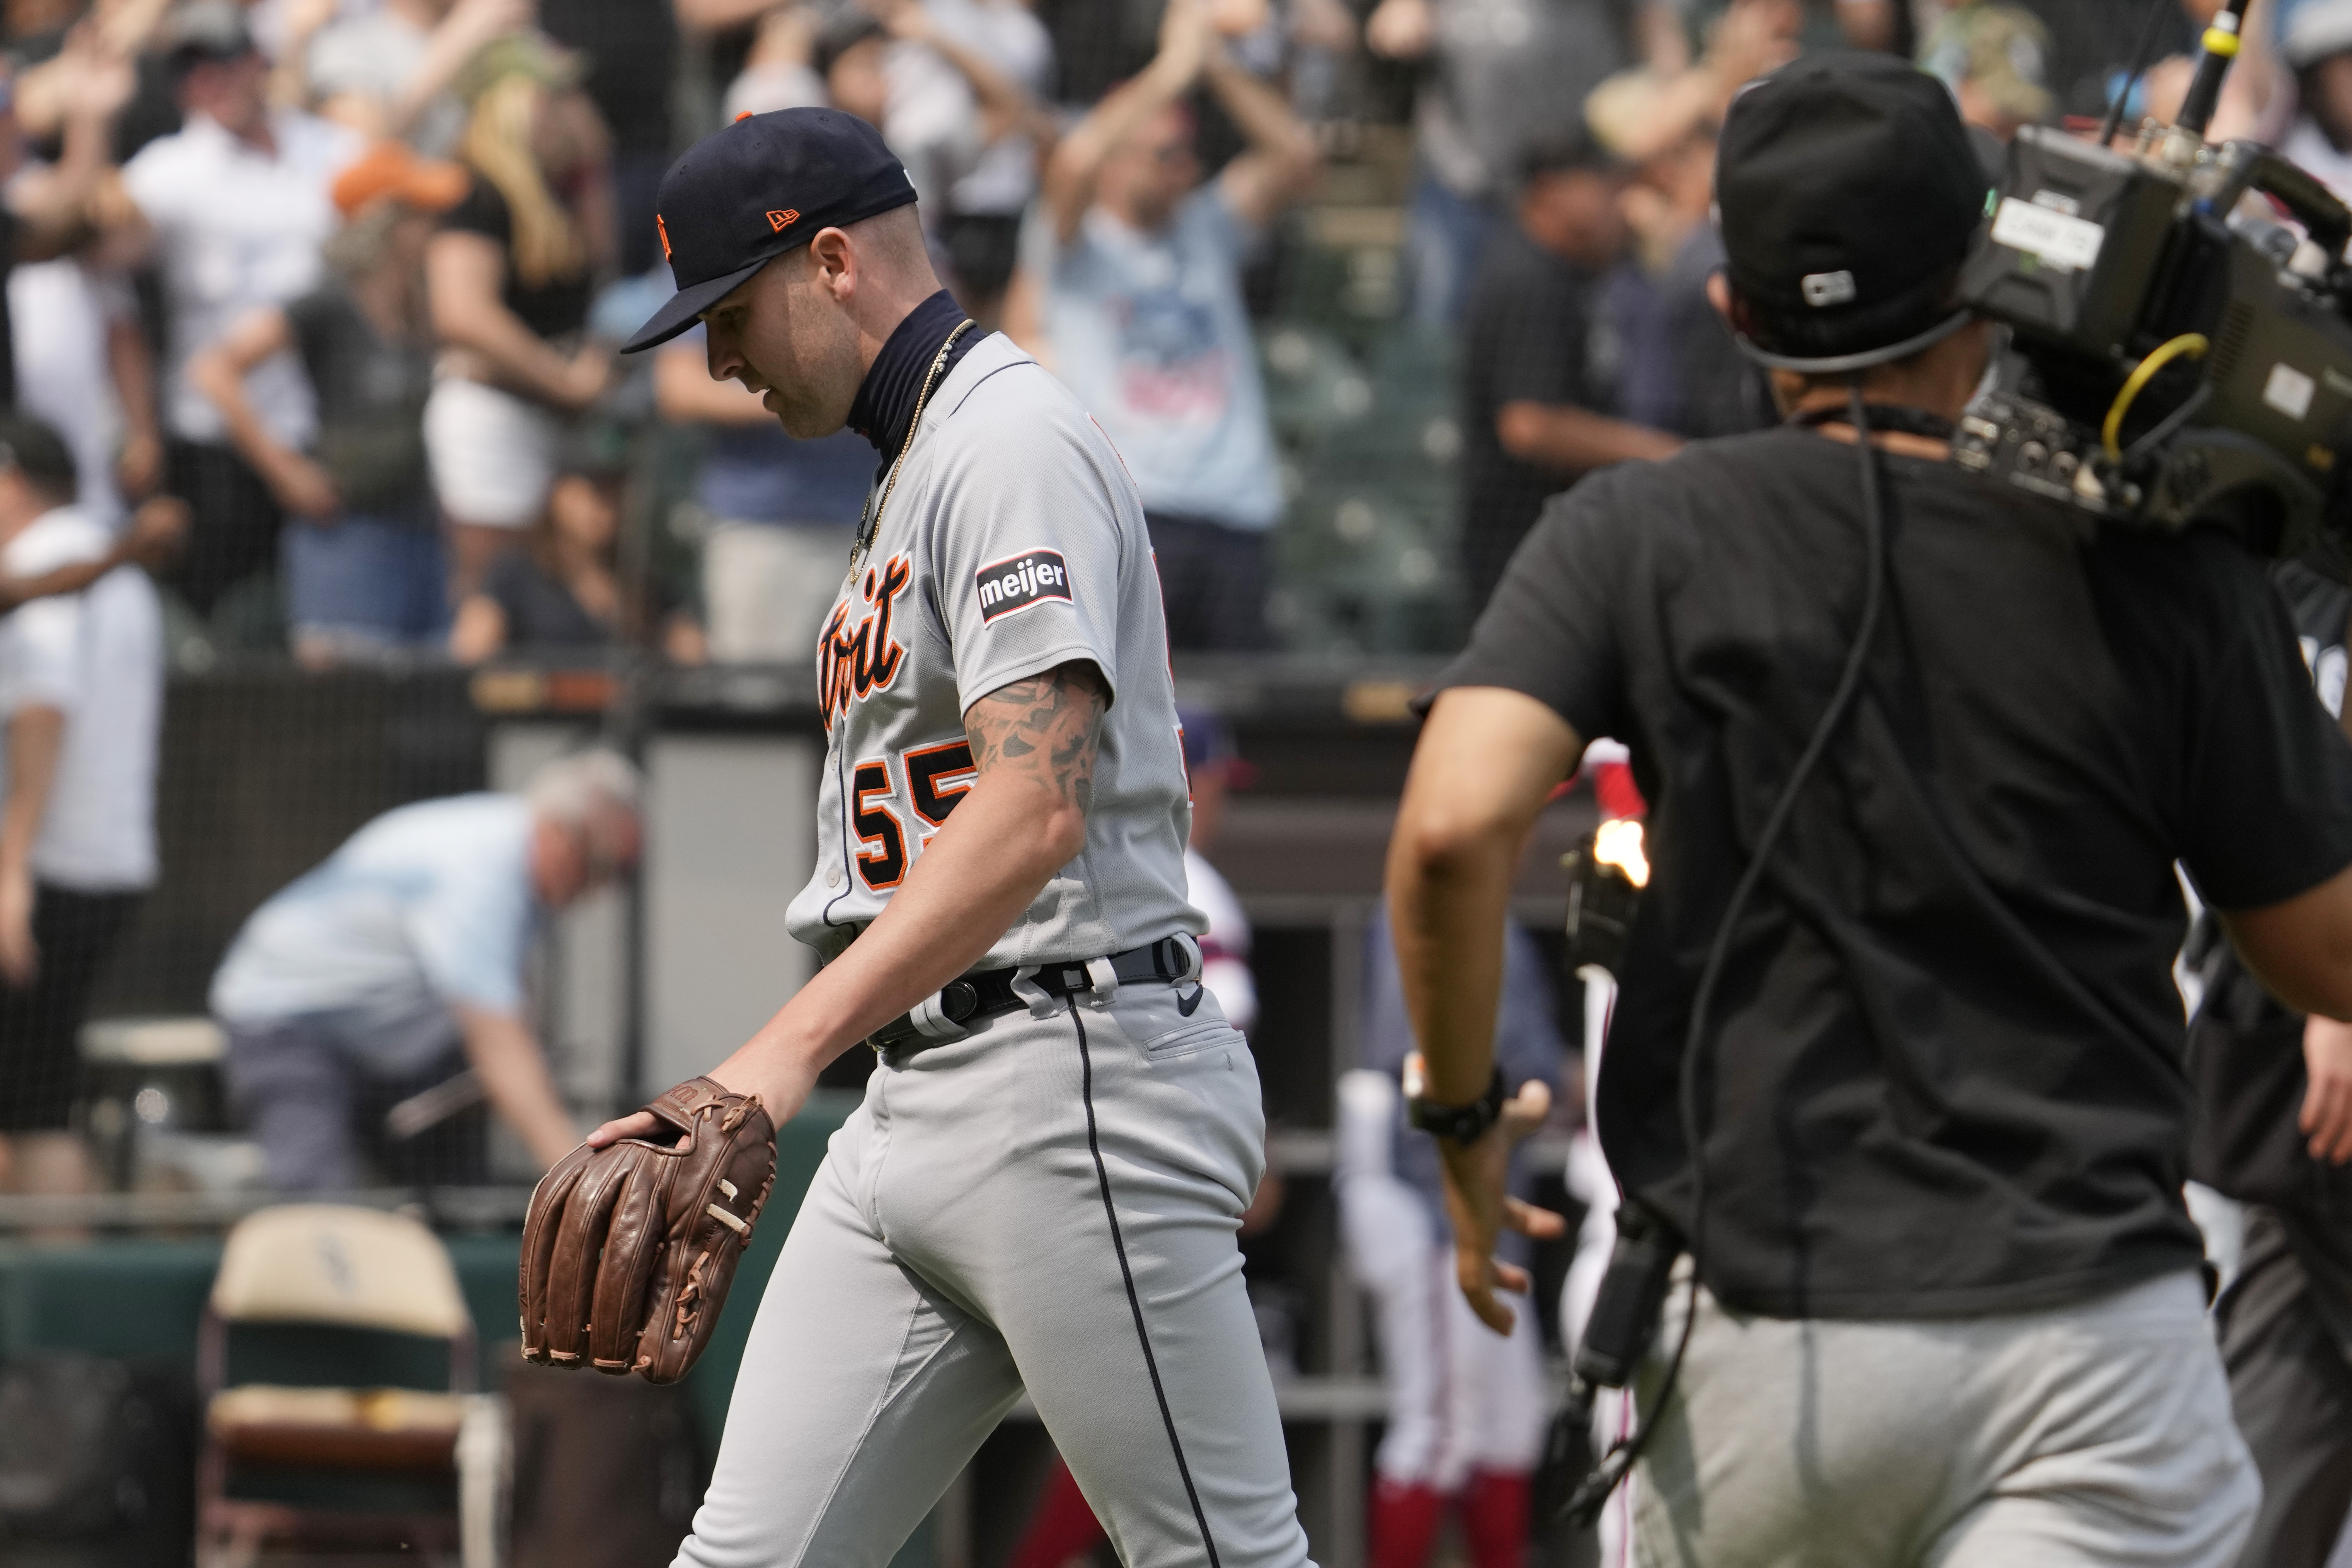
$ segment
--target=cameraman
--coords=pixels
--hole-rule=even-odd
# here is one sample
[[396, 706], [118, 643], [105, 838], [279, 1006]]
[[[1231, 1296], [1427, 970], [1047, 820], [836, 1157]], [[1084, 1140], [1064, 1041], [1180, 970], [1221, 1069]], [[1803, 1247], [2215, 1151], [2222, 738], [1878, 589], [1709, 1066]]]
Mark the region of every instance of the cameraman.
[[[1651, 809], [1650, 876], [1627, 949], [1595, 1117], [1627, 1200], [1691, 1237], [1694, 1180], [1678, 1100], [1688, 1056], [1706, 1194], [1696, 1323], [1672, 1396], [1659, 1394], [1687, 1295], [1678, 1286], [1636, 1394], [1654, 1432], [1639, 1468], [1637, 1562], [1745, 1565], [2229, 1564], [2258, 1491], [2204, 1315], [2200, 1239], [2180, 1199], [2190, 1101], [2171, 964], [2186, 923], [2177, 858], [2273, 990], [2302, 1008], [2352, 1016], [2352, 750], [2314, 699], [2294, 637], [2259, 564], [2220, 533], [2104, 527], [1951, 468], [1945, 438], [1985, 367], [1987, 330], [1955, 310], [1955, 286], [1988, 193], [1948, 92], [1895, 60], [1827, 54], [1800, 60], [1743, 93], [1726, 117], [1717, 191], [1728, 269], [1718, 300], [1741, 335], [1770, 356], [1786, 426], [1601, 473], [1548, 508], [1435, 696], [1402, 805], [1388, 871], [1396, 942], [1438, 1121], [1488, 1090], [1500, 924], [1529, 825], [1591, 736], [1624, 741]], [[1476, 1312], [1499, 1331], [1526, 1277], [1492, 1260], [1498, 1230], [1558, 1225], [1502, 1194], [1504, 1158], [1539, 1107], [1515, 1101], [1486, 1131], [1491, 1097], [1444, 1150], [1459, 1279]], [[1854, 691], [1726, 943], [1712, 1007], [1694, 1032], [1691, 1005], [1736, 883], [1836, 689], [1872, 601], [1873, 536], [1884, 540], [1883, 598]], [[1852, 401], [1867, 403], [1873, 448], [1857, 447]]]

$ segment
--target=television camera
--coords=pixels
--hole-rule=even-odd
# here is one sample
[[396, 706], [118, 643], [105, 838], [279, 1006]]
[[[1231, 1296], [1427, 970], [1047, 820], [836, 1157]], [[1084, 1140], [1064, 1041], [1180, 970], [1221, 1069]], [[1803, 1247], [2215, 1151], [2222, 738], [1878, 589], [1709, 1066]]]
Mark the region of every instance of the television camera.
[[2051, 129], [2025, 128], [2011, 143], [1986, 237], [1962, 271], [1961, 292], [1974, 311], [2008, 326], [2025, 374], [1972, 403], [1954, 439], [1954, 461], [2030, 491], [2102, 516], [2167, 529], [2218, 521], [2265, 553], [2313, 556], [2341, 568], [2352, 510], [2342, 467], [2352, 460], [2352, 210], [2309, 174], [2252, 142], [2208, 143], [2203, 135], [2237, 45], [2246, 0], [2232, 0], [2207, 32], [2199, 68], [2176, 124], [2144, 127], [2130, 153], [2110, 150], [2116, 115], [2097, 144]]

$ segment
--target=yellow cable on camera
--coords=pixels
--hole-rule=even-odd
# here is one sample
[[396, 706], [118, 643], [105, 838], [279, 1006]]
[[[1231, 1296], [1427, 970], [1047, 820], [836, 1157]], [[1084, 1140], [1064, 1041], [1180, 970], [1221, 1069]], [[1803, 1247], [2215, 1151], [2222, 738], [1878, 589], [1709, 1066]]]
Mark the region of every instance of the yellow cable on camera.
[[2121, 461], [2122, 452], [2119, 438], [2123, 421], [2133, 402], [2157, 373], [2177, 357], [2200, 358], [2210, 346], [2205, 335], [2192, 332], [2174, 337], [2146, 356], [2131, 372], [2105, 418], [2101, 433], [2103, 447], [2109, 460]]

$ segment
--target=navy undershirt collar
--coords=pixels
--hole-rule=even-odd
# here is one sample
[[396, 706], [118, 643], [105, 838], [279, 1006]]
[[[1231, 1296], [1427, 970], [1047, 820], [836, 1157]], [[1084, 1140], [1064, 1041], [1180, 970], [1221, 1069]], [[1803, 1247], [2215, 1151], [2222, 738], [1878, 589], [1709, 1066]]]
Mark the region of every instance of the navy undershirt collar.
[[[848, 426], [874, 445], [881, 456], [881, 472], [896, 459], [908, 437], [924, 381], [941, 342], [965, 320], [965, 313], [944, 288], [913, 309], [886, 341], [860, 387], [849, 412]], [[976, 330], [964, 332], [949, 353], [941, 381], [982, 334]]]

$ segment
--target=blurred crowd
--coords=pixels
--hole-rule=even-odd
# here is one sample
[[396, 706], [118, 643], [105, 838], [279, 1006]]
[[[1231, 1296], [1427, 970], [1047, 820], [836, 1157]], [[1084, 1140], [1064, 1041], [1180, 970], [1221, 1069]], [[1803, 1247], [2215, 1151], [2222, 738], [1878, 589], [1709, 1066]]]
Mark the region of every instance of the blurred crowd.
[[[806, 665], [832, 605], [877, 462], [860, 432], [796, 441], [743, 386], [710, 379], [700, 329], [639, 357], [614, 352], [673, 291], [656, 194], [677, 152], [734, 117], [821, 106], [872, 122], [909, 171], [938, 270], [983, 331], [1003, 331], [1060, 375], [1113, 438], [1142, 496], [1176, 650], [1454, 648], [1547, 500], [1596, 469], [1776, 423], [1769, 388], [1717, 313], [1723, 249], [1712, 218], [1717, 132], [1741, 87], [1809, 49], [1885, 50], [1946, 82], [1994, 169], [2000, 143], [2034, 124], [2090, 135], [2172, 115], [2220, 0], [0, 0], [0, 1190], [78, 1191], [94, 1181], [72, 1121], [80, 1030], [98, 975], [157, 875], [153, 801], [165, 669], [257, 654], [311, 668], [575, 658]], [[383, 815], [252, 915], [213, 979], [230, 1097], [287, 1192], [350, 1189], [398, 1152], [364, 1141], [465, 1072], [544, 1165], [576, 1135], [529, 1017], [528, 922], [628, 873], [640, 849], [635, 770], [595, 752], [550, 768], [526, 795], [424, 802]], [[1381, 1466], [1404, 1541], [1427, 1544], [1442, 1495], [1520, 1525], [1493, 1533], [1479, 1561], [1516, 1562], [1545, 1413], [1529, 1400], [1476, 1433], [1444, 1407], [1453, 1385], [1540, 1390], [1533, 1324], [1493, 1346], [1424, 1318], [1450, 1260], [1392, 1216], [1434, 1201], [1434, 1162], [1404, 1163], [1390, 1080], [1408, 1042], [1385, 938], [1373, 933], [1365, 1073], [1341, 1088], [1347, 1244], [1380, 1299], [1384, 1352], [1403, 1392]], [[2257, 0], [2212, 132], [2267, 142], [2352, 199], [2352, 0]], [[1249, 936], [1239, 902], [1193, 856], [1215, 984], [1243, 1022]], [[1514, 953], [1512, 1037], [1556, 1076], [1563, 1051], [1532, 951]], [[1186, 721], [1198, 844], [1212, 838], [1230, 746], [1207, 714]], [[482, 1148], [451, 1139], [408, 1152], [441, 1173], [482, 1178]], [[1448, 1333], [1494, 1355], [1468, 1370], [1395, 1348]]]
[[[331, 667], [522, 658], [803, 663], [814, 647], [876, 470], [876, 448], [857, 432], [795, 441], [741, 385], [710, 379], [699, 330], [640, 357], [614, 352], [671, 293], [656, 195], [674, 153], [729, 117], [819, 106], [872, 121], [911, 172], [934, 258], [961, 307], [1055, 369], [1110, 434], [1140, 489], [1178, 650], [1454, 647], [1546, 500], [1596, 468], [1772, 423], [1770, 398], [1709, 299], [1723, 254], [1710, 217], [1717, 127], [1741, 86], [1810, 48], [1895, 51], [1946, 81], [1992, 160], [2019, 128], [2169, 115], [2218, 0], [0, 0], [0, 1036], [38, 1042], [0, 1088], [0, 1166], [58, 1125], [93, 978], [156, 870], [152, 800], [164, 671], [243, 652]], [[2262, 138], [2352, 192], [2352, 0], [2257, 0], [2215, 132]]]
[[[874, 121], [914, 174], [936, 256], [963, 307], [1044, 358], [1104, 421], [1144, 490], [1177, 647], [1247, 650], [1308, 642], [1283, 580], [1339, 572], [1305, 535], [1364, 544], [1395, 496], [1331, 497], [1297, 432], [1382, 400], [1431, 416], [1374, 440], [1423, 450], [1420, 518], [1381, 570], [1443, 605], [1436, 643], [1477, 608], [1541, 500], [1594, 468], [1769, 422], [1772, 410], [1706, 297], [1720, 253], [1708, 219], [1715, 124], [1741, 84], [1806, 48], [1853, 46], [1912, 53], [1993, 137], [2106, 109], [2144, 33], [2155, 65], [2133, 87], [2126, 124], [2179, 100], [2208, 0], [12, 0], [2, 7], [0, 389], [71, 452], [78, 512], [118, 531], [153, 496], [185, 503], [189, 537], [163, 580], [169, 647], [186, 663], [226, 650], [285, 648], [306, 666], [629, 647], [671, 661], [803, 659], [873, 473], [873, 450], [855, 433], [796, 443], [740, 387], [709, 380], [698, 335], [633, 363], [611, 351], [670, 289], [655, 196], [674, 151], [724, 118], [820, 104]], [[2352, 0], [2263, 0], [2219, 130], [2269, 139], [2331, 181], [2352, 184]], [[1317, 334], [1315, 250], [1339, 247], [1360, 313], [1387, 316], [1382, 334]], [[1334, 238], [1300, 205], [1390, 216], [1372, 240]], [[1385, 449], [1362, 452], [1354, 477], [1384, 473]]]

